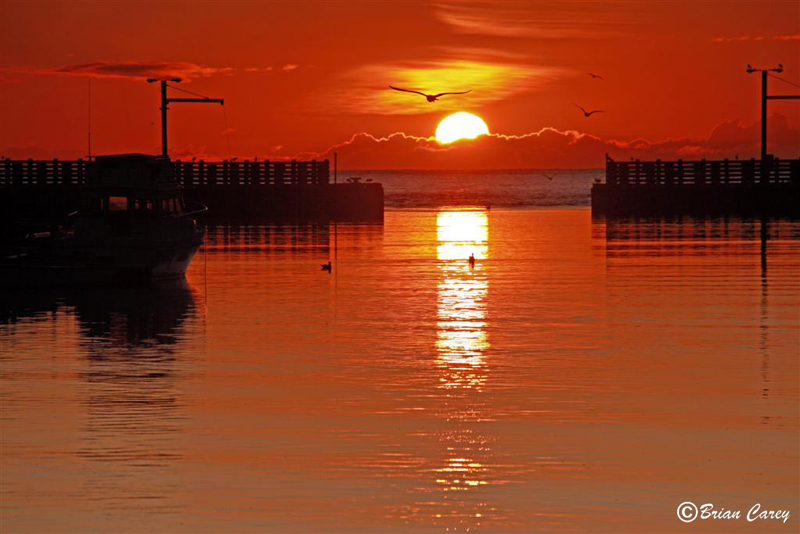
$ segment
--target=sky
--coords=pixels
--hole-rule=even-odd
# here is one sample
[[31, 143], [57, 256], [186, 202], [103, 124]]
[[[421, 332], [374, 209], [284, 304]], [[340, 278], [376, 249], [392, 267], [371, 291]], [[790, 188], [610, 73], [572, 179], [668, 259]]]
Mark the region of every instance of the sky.
[[[725, 1], [567, 1], [185, 2], [46, 2], [5, 0], [0, 25], [0, 152], [4, 157], [69, 158], [88, 155], [88, 133], [91, 129], [92, 153], [161, 152], [158, 84], [146, 84], [147, 77], [180, 76], [182, 90], [225, 100], [225, 106], [175, 103], [170, 107], [170, 153], [173, 158], [328, 158], [335, 152], [345, 169], [602, 168], [605, 153], [622, 160], [630, 157], [674, 159], [749, 157], [759, 154], [760, 74], [747, 74], [745, 65], [770, 68], [782, 62], [785, 72], [769, 79], [770, 94], [800, 94], [800, 3], [795, 0]], [[800, 101], [780, 100], [769, 102], [770, 151], [780, 157], [800, 157]], [[433, 137], [439, 121], [458, 110], [473, 113], [485, 121], [491, 134], [442, 146]], [[420, 96], [390, 90], [390, 85], [430, 92], [472, 91], [430, 103]], [[574, 105], [606, 111], [586, 118]], [[173, 91], [170, 96], [192, 96]]]

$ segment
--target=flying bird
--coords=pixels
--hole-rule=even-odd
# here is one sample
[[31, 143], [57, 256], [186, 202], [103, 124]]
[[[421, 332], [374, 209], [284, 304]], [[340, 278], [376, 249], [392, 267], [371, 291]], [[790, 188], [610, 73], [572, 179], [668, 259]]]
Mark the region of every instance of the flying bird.
[[593, 79], [597, 79], [604, 80], [604, 79], [602, 76], [591, 73], [591, 72], [587, 74], [593, 78]]
[[590, 117], [590, 116], [595, 113], [606, 112], [603, 110], [599, 110], [587, 111], [582, 107], [576, 104], [572, 104], [574, 105], [581, 110], [586, 118]]
[[445, 92], [434, 95], [429, 95], [418, 91], [405, 89], [392, 86], [388, 86], [392, 89], [397, 91], [413, 93], [421, 95], [425, 97], [428, 102], [434, 102], [441, 97], [447, 95], [457, 95], [466, 94], [472, 91], [470, 90], [462, 92]]
[[545, 177], [549, 180], [552, 181], [558, 174], [556, 173], [552, 175], [550, 175], [546, 173], [540, 172], [541, 175]]

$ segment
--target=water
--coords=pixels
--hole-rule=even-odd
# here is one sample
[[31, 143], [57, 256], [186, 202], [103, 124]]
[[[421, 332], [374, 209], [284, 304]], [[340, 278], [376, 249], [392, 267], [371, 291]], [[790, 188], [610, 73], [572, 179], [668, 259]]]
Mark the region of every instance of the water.
[[508, 170], [502, 171], [481, 171], [344, 171], [339, 175], [342, 182], [353, 176], [361, 177], [362, 181], [371, 180], [382, 183], [385, 190], [385, 205], [389, 208], [409, 209], [439, 207], [472, 207], [513, 208], [567, 206], [589, 206], [591, 183], [604, 178], [604, 170]]
[[[509, 194], [484, 183], [492, 209], [440, 209], [415, 199], [419, 209], [387, 211], [384, 225], [213, 227], [185, 282], [144, 289], [76, 288], [4, 293], [0, 309], [1, 497], [3, 532], [490, 532], [796, 532], [800, 513], [799, 405], [800, 295], [800, 222], [776, 221], [675, 219], [658, 221], [592, 220], [588, 208], [503, 208], [496, 199]], [[788, 522], [702, 521], [686, 526], [676, 516], [677, 505], [687, 500], [745, 513], [754, 504], [792, 511]], [[331, 257], [334, 273], [319, 270]], [[478, 259], [473, 270], [465, 260], [472, 253]]]

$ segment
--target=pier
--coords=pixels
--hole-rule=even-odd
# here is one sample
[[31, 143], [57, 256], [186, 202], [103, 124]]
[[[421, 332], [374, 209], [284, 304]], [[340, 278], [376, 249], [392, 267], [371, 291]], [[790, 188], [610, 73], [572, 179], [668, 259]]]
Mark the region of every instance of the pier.
[[[253, 222], [278, 220], [305, 221], [383, 221], [383, 187], [377, 183], [331, 183], [329, 160], [295, 161], [233, 160], [222, 161], [172, 161], [175, 179], [182, 187], [187, 200], [200, 202], [209, 207], [208, 217], [217, 221]], [[57, 224], [68, 214], [79, 208], [79, 198], [92, 170], [93, 162], [89, 160], [16, 160], [0, 159], [0, 210], [4, 221], [37, 221], [52, 225]]]
[[765, 159], [725, 160], [629, 161], [616, 161], [606, 156], [605, 183], [594, 183], [591, 194], [592, 211], [594, 215], [652, 215], [675, 214], [709, 215], [800, 216], [800, 159], [780, 159], [769, 156]]

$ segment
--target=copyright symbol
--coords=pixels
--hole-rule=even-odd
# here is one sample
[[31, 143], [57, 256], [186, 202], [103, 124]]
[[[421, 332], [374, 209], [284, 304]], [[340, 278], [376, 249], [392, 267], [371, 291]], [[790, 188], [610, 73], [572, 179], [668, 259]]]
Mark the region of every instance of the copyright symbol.
[[677, 513], [678, 517], [682, 522], [687, 523], [693, 522], [699, 515], [699, 511], [697, 507], [694, 503], [688, 501], [680, 504], [677, 509]]

